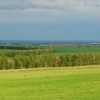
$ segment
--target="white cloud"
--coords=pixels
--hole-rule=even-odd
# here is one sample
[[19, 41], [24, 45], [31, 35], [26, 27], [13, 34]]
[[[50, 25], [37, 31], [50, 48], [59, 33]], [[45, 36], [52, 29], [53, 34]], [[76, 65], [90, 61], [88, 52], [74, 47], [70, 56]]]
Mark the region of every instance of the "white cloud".
[[88, 19], [95, 20], [99, 20], [100, 8], [100, 0], [0, 0], [0, 22], [3, 21], [7, 22], [5, 21], [20, 22], [25, 22], [44, 21], [50, 21], [71, 20], [84, 20]]
[[67, 10], [69, 8], [82, 7], [86, 8], [87, 7], [100, 7], [100, 0], [0, 0], [0, 9], [3, 10], [7, 10], [11, 9], [12, 10], [16, 10], [21, 9], [19, 10], [25, 9], [29, 9], [29, 8], [33, 9], [36, 8], [51, 9], [56, 9], [61, 10], [59, 9]]

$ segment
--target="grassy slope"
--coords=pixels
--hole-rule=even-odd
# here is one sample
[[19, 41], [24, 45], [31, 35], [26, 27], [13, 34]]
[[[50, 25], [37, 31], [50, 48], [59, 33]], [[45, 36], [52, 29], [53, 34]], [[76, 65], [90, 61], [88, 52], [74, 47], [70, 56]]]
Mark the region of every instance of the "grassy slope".
[[96, 69], [90, 68], [80, 69], [76, 69], [70, 68], [72, 69], [63, 69], [57, 70], [59, 69], [53, 70], [48, 70], [50, 69], [45, 70], [29, 71], [20, 71], [0, 72], [0, 100], [100, 100], [100, 68], [94, 68]]

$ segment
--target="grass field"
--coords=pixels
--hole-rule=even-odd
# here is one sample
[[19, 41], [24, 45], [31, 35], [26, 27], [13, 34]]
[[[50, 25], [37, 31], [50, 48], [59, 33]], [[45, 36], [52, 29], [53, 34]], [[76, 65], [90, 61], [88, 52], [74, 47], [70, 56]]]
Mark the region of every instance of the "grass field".
[[80, 52], [84, 53], [82, 52], [86, 53], [84, 52], [90, 52], [99, 53], [100, 51], [100, 47], [52, 47], [52, 49], [54, 49], [56, 53], [82, 53]]
[[4, 71], [0, 71], [0, 100], [100, 100], [100, 68], [80, 68], [74, 67], [76, 68], [64, 68], [48, 69], [40, 70], [42, 69], [36, 70], [38, 69], [28, 70], [18, 70]]

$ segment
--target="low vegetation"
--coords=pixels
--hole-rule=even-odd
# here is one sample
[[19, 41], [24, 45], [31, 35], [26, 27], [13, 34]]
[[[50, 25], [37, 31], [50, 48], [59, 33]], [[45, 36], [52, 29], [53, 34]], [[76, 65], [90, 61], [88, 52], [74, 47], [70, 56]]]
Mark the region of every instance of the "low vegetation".
[[87, 46], [83, 47], [85, 46], [78, 47], [80, 46], [68, 46], [70, 47], [66, 46], [65, 47], [63, 46], [57, 46], [59, 47], [55, 46], [53, 47], [49, 47], [53, 49], [54, 49], [56, 53], [84, 53], [88, 52], [99, 53], [100, 51], [100, 46], [91, 46], [85, 47]]
[[56, 68], [54, 71], [52, 67], [52, 70], [48, 69], [36, 70], [37, 69], [29, 70], [23, 70], [25, 71], [18, 70], [0, 71], [0, 100], [100, 100], [100, 68], [95, 68], [95, 65], [94, 68], [86, 68], [82, 69], [82, 67], [66, 68]]

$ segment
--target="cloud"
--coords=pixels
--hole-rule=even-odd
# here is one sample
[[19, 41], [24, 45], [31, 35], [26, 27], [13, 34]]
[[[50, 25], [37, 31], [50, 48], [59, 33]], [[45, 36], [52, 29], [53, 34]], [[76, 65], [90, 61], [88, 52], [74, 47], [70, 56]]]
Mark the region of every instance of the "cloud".
[[38, 21], [51, 21], [72, 20], [83, 20], [88, 19], [95, 20], [100, 19], [99, 17], [100, 11], [100, 0], [0, 0], [0, 22], [3, 21], [16, 21], [23, 22], [27, 21], [31, 22]]
[[63, 10], [61, 9], [66, 10], [71, 8], [80, 7], [85, 7], [83, 8], [90, 7], [100, 7], [100, 0], [0, 0], [0, 10], [7, 10], [11, 9], [12, 10], [16, 10], [20, 9], [18, 10], [27, 9], [35, 9], [33, 8], [41, 9], [39, 8], [46, 9], [54, 9]]
[[[1, 0], [0, 3], [0, 10], [20, 10], [35, 9], [54, 9], [63, 10], [61, 9], [66, 10], [64, 9], [68, 8], [69, 3], [68, 5], [67, 3], [66, 0], [61, 0], [63, 1], [59, 0], [8, 0], [10, 1], [6, 0]], [[67, 6], [65, 5], [67, 4]]]
[[65, 6], [66, 6], [65, 1], [57, 0], [51, 1], [53, 0], [41, 0], [43, 1], [37, 0], [35, 1], [29, 0], [27, 2], [27, 4], [29, 4], [31, 8], [36, 8], [41, 9], [39, 8], [46, 9], [52, 9], [65, 10], [66, 9]]
[[20, 10], [28, 8], [27, 7], [27, 5], [23, 3], [26, 1], [22, 0], [0, 0], [0, 10]]

